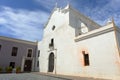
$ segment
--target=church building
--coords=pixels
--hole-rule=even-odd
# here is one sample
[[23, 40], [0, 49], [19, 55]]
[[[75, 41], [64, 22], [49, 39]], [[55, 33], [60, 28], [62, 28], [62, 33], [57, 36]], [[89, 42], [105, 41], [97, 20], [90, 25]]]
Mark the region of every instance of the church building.
[[49, 19], [44, 29], [44, 33], [42, 41], [38, 42], [39, 57], [36, 58], [36, 64], [39, 64], [39, 67], [36, 66], [36, 71], [43, 72], [43, 73], [60, 74], [65, 75], [80, 76], [87, 77], [104, 78], [111, 79], [114, 77], [119, 77], [120, 75], [120, 29], [115, 25], [114, 20], [109, 21], [105, 26], [102, 26], [98, 24], [89, 18], [80, 13], [69, 5], [68, 5], [63, 9], [55, 7], [49, 18]]

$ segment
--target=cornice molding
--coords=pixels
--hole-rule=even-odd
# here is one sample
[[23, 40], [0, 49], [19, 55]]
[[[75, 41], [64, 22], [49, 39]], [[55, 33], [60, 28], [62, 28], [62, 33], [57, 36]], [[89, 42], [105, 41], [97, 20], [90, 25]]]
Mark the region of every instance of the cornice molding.
[[[110, 27], [105, 26], [107, 27], [102, 27], [98, 29], [91, 31], [85, 34], [79, 36], [75, 38], [75, 42], [81, 41], [87, 39], [97, 36], [103, 34], [113, 31], [114, 31], [114, 27], [112, 27], [108, 26]], [[120, 32], [120, 29], [119, 30]]]
[[116, 32], [117, 30], [120, 34], [120, 28], [115, 26], [116, 28]]
[[0, 36], [0, 40], [4, 40], [9, 41], [20, 43], [33, 45], [37, 45], [37, 42], [28, 41], [24, 40], [17, 39], [5, 37], [4, 36]]

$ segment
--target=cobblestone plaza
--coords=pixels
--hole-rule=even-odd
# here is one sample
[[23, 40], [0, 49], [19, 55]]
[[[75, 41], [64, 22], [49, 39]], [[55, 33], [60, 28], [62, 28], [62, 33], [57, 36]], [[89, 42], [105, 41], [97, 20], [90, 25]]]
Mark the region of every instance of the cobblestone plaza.
[[0, 80], [69, 80], [71, 79], [58, 78], [47, 76], [40, 75], [36, 74], [28, 73], [14, 74], [15, 73], [11, 74], [0, 74]]
[[101, 79], [95, 78], [97, 79], [93, 78], [81, 77], [69, 76], [57, 75], [49, 74], [35, 73], [21, 73], [17, 74], [13, 73], [8, 74], [4, 73], [6, 74], [0, 74], [0, 80], [104, 80], [106, 79]]

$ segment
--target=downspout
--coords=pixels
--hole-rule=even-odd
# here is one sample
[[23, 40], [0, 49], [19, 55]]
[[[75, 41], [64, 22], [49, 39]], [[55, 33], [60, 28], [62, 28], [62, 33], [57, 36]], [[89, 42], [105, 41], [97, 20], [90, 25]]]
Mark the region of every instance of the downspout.
[[36, 60], [37, 62], [37, 57], [38, 45], [38, 41], [35, 42], [36, 45], [35, 50], [35, 54], [34, 65], [34, 71], [36, 71], [36, 62], [37, 64]]
[[55, 75], [57, 73], [56, 69], [57, 71], [57, 49], [55, 49], [55, 55], [56, 53], [55, 58]]

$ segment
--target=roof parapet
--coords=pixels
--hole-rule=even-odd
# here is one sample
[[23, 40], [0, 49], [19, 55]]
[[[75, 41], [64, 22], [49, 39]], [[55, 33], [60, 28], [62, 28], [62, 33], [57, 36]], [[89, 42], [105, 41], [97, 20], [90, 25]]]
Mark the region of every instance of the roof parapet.
[[108, 19], [106, 24], [104, 25], [106, 26], [113, 25], [111, 26], [116, 26], [115, 23], [113, 16], [112, 18], [110, 18]]

